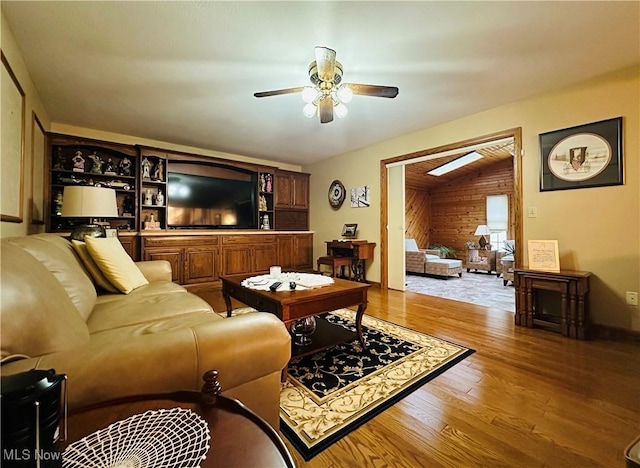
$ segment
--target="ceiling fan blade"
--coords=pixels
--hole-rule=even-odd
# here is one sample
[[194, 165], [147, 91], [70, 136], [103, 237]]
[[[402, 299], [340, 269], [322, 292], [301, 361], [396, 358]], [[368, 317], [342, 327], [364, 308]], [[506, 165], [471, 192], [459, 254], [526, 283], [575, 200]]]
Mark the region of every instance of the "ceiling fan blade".
[[319, 47], [315, 47], [315, 56], [319, 79], [323, 81], [333, 81], [335, 73], [336, 52], [334, 50], [324, 47], [317, 46]]
[[318, 104], [319, 108], [320, 119], [321, 123], [328, 123], [333, 121], [333, 100], [329, 95], [319, 100]]
[[261, 92], [257, 92], [253, 95], [257, 98], [272, 96], [288, 94], [301, 92], [305, 87], [292, 87], [294, 88], [290, 88]]
[[397, 87], [384, 86], [378, 85], [372, 85], [352, 83], [345, 84], [351, 89], [354, 94], [372, 96], [377, 97], [394, 98], [398, 95], [399, 91]]

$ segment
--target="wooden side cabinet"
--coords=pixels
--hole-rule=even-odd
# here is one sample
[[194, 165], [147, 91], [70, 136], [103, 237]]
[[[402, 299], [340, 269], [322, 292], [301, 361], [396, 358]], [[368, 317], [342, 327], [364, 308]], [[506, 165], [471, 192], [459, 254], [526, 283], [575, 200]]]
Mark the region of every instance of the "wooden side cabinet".
[[313, 269], [313, 234], [282, 234], [277, 237], [278, 255], [278, 264], [286, 271], [304, 271]]
[[275, 209], [295, 209], [304, 210], [308, 209], [309, 203], [309, 175], [304, 173], [300, 173], [284, 171], [277, 171], [275, 175]]
[[222, 237], [222, 274], [227, 275], [257, 273], [268, 272], [270, 267], [277, 264], [277, 247], [275, 235], [226, 235]]
[[515, 324], [532, 328], [536, 326], [558, 332], [565, 336], [580, 339], [588, 339], [590, 321], [588, 306], [589, 278], [592, 273], [585, 271], [562, 270], [558, 272], [548, 272], [523, 269], [514, 269], [514, 284], [516, 291], [516, 303]]

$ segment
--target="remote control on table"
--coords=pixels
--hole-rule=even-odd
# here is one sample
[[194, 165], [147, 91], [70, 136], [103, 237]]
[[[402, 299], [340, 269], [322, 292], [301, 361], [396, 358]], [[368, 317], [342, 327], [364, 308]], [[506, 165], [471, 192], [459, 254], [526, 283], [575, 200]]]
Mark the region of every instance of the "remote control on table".
[[272, 292], [275, 292], [282, 284], [282, 282], [277, 281], [270, 285], [269, 288]]

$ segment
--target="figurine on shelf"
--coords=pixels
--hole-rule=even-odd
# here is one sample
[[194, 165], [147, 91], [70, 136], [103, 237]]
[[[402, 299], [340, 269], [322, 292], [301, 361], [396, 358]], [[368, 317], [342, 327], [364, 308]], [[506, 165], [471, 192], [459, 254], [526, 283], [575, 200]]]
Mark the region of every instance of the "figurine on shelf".
[[266, 177], [266, 191], [267, 193], [271, 193], [272, 191], [272, 178], [271, 174], [267, 174]]
[[56, 197], [54, 201], [54, 211], [57, 216], [60, 216], [62, 211], [63, 201], [63, 196], [62, 192], [58, 191], [56, 195]]
[[150, 179], [151, 169], [152, 163], [145, 157], [141, 163], [142, 167], [142, 178], [145, 179]]
[[133, 216], [133, 197], [128, 195], [123, 198], [122, 209], [122, 216]]
[[163, 180], [164, 168], [164, 163], [162, 159], [160, 159], [156, 165], [154, 171], [154, 173], [152, 179], [157, 181], [161, 181]]
[[62, 149], [61, 147], [57, 147], [56, 152], [56, 156], [54, 165], [53, 170], [57, 169], [64, 170], [66, 161], [62, 153]]
[[260, 190], [261, 192], [265, 192], [266, 190], [266, 181], [265, 176], [266, 175], [262, 174], [260, 176]]
[[90, 172], [93, 173], [98, 174], [102, 174], [103, 172], [103, 167], [105, 163], [104, 162], [97, 153], [95, 150], [91, 155], [88, 156], [93, 162]]
[[159, 230], [161, 229], [160, 224], [161, 223], [157, 221], [156, 222], [153, 214], [150, 214], [148, 221], [145, 221], [143, 226], [145, 231], [146, 230]]
[[263, 216], [263, 220], [262, 229], [269, 230], [270, 228], [270, 223], [269, 216], [270, 215], [266, 214]]
[[85, 160], [82, 156], [82, 152], [81, 151], [77, 151], [72, 159], [73, 165], [73, 171], [78, 172], [84, 172], [85, 164]]
[[259, 200], [259, 211], [265, 211], [268, 209], [267, 206], [267, 202], [265, 197], [263, 196], [265, 195], [260, 195]]
[[120, 161], [118, 168], [119, 168], [119, 175], [128, 176], [132, 175], [131, 174], [131, 166], [132, 164], [130, 159], [126, 156]]
[[164, 196], [161, 190], [158, 190], [158, 192], [155, 198], [156, 204], [158, 206], [162, 206], [164, 203]]
[[114, 164], [112, 158], [108, 157], [105, 167], [104, 173], [108, 175], [117, 175], [116, 173]]
[[153, 195], [151, 190], [150, 189], [146, 189], [144, 195], [144, 205], [150, 206], [154, 203], [152, 203], [152, 199]]

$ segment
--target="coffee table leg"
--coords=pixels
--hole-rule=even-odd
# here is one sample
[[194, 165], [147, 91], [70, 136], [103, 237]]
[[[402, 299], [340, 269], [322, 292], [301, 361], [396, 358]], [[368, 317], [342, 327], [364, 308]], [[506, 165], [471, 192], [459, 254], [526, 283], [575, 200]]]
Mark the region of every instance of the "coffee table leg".
[[230, 296], [224, 291], [223, 292], [223, 296], [227, 309], [227, 317], [231, 317], [232, 311], [232, 304]]
[[356, 317], [356, 326], [358, 338], [363, 349], [368, 349], [364, 339], [362, 331], [362, 318], [367, 307], [366, 303], [362, 304], [359, 304]]

